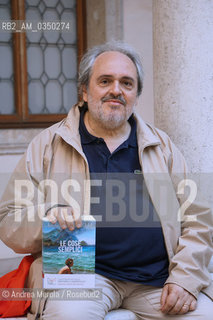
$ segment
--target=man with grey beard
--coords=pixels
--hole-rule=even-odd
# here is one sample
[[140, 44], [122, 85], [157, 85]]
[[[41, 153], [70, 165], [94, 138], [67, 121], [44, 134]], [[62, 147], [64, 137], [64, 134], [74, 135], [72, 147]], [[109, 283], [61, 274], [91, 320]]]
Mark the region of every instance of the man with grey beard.
[[[101, 180], [99, 187], [92, 184], [80, 190], [79, 211], [74, 204], [59, 202], [53, 209], [50, 205], [46, 213], [52, 223], [58, 222], [63, 229], [68, 228], [72, 231], [76, 228], [81, 228], [81, 215], [87, 213], [102, 221], [97, 223], [96, 238], [96, 287], [102, 289], [102, 298], [98, 300], [47, 301], [40, 312], [42, 319], [103, 320], [111, 310], [122, 308], [132, 311], [136, 319], [189, 319], [210, 320], [212, 316], [213, 287], [207, 268], [212, 253], [211, 214], [210, 210], [193, 203], [185, 214], [188, 218], [178, 222], [178, 210], [183, 201], [176, 194], [177, 181], [172, 178], [178, 173], [185, 177], [186, 171], [185, 159], [166, 134], [160, 130], [146, 124], [134, 111], [143, 88], [143, 72], [139, 55], [128, 45], [117, 41], [92, 48], [83, 57], [80, 64], [79, 79], [79, 91], [83, 101], [73, 107], [64, 121], [47, 129], [33, 140], [19, 166], [23, 170], [29, 170], [28, 175], [33, 182], [33, 172], [48, 172], [50, 180], [52, 172], [66, 172], [69, 177], [74, 173], [80, 173], [84, 179], [96, 181]], [[162, 195], [162, 203], [169, 201], [173, 204], [173, 211], [163, 212], [159, 204], [159, 199], [149, 181], [159, 174], [163, 174], [171, 190], [169, 199]], [[36, 237], [28, 234], [26, 229], [27, 249], [19, 247], [19, 251], [28, 252], [38, 255], [41, 248], [41, 233], [35, 231]], [[31, 268], [30, 279], [42, 278], [38, 268], [40, 259], [36, 259]], [[108, 179], [120, 180], [109, 196], [107, 183]], [[7, 229], [5, 224], [0, 226], [3, 240], [7, 243]], [[114, 210], [123, 216], [122, 220], [110, 221], [109, 217], [115, 217], [116, 213], [109, 210]], [[140, 211], [147, 219], [132, 221], [133, 212], [135, 218]], [[121, 196], [119, 185], [125, 186], [125, 191]], [[118, 204], [108, 206], [117, 196]], [[31, 313], [36, 313], [36, 308], [33, 304]], [[12, 247], [17, 247], [17, 236]], [[91, 200], [99, 198], [99, 204]], [[39, 222], [35, 228], [42, 228]]]

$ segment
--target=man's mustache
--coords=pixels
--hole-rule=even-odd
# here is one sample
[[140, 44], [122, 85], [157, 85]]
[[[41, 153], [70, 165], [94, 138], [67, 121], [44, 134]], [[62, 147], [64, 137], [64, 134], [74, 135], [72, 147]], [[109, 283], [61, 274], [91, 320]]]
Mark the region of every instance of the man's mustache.
[[126, 101], [123, 97], [122, 95], [117, 96], [111, 95], [109, 95], [104, 97], [100, 100], [103, 102], [107, 102], [106, 101], [110, 100], [114, 99], [113, 100], [121, 103], [125, 106], [126, 105]]

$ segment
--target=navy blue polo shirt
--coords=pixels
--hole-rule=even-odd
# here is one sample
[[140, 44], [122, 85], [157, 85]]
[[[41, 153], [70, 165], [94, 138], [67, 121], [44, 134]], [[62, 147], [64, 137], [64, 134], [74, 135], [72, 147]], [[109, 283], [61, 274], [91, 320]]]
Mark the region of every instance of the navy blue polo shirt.
[[136, 132], [136, 123], [132, 115], [128, 120], [131, 126], [131, 131], [128, 139], [121, 144], [112, 154], [109, 150], [104, 139], [91, 135], [87, 130], [83, 118], [87, 109], [85, 106], [80, 108], [80, 120], [79, 129], [82, 147], [88, 161], [91, 181], [91, 214], [97, 219], [96, 240], [96, 272], [110, 278], [141, 283], [148, 285], [163, 287], [168, 275], [168, 258], [165, 246], [161, 225], [145, 185], [139, 160]]

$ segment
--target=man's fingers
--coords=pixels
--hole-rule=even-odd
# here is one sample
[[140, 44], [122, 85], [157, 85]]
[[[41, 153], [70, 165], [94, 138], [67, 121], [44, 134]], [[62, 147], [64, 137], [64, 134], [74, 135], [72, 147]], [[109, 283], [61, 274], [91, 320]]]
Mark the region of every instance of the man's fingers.
[[189, 307], [189, 311], [194, 311], [196, 308], [197, 302], [198, 301], [194, 298]]
[[54, 208], [52, 209], [47, 213], [47, 217], [51, 223], [55, 224], [57, 221], [57, 212], [58, 208]]
[[[169, 310], [171, 311], [167, 312], [172, 315], [179, 314], [181, 311], [183, 307], [183, 303], [179, 298], [176, 303], [172, 309]], [[185, 307], [184, 305], [184, 309], [188, 309], [185, 311], [187, 312], [189, 308], [189, 305], [187, 308], [187, 304]]]
[[181, 315], [185, 314], [190, 311], [192, 311], [196, 309], [196, 300], [194, 297], [192, 302], [191, 299], [187, 299], [184, 303], [182, 300], [178, 300], [174, 307], [167, 312], [168, 314], [173, 315]]
[[63, 207], [65, 208], [61, 208], [61, 215], [63, 219], [64, 223], [66, 227], [64, 228], [67, 228], [72, 231], [73, 231], [75, 227], [73, 215], [72, 208], [68, 207]]
[[184, 302], [182, 307], [178, 314], [184, 314], [190, 311], [194, 311], [196, 308], [196, 306], [197, 302], [195, 298], [191, 296], [186, 302]]
[[78, 209], [74, 208], [73, 209], [73, 215], [75, 222], [76, 227], [79, 228], [82, 226], [82, 221], [80, 213]]
[[163, 313], [167, 313], [174, 308], [178, 299], [178, 296], [171, 290], [170, 285], [171, 284], [166, 284], [163, 289], [162, 291], [161, 300], [161, 310]]
[[68, 210], [64, 210], [68, 208], [64, 208], [63, 213], [63, 215], [65, 219], [67, 226], [71, 231], [74, 230], [75, 227], [80, 228], [82, 226], [82, 222], [80, 214], [75, 208], [71, 207], [69, 207]]
[[164, 305], [161, 309], [162, 312], [165, 313], [169, 313], [175, 306], [178, 300], [178, 296], [176, 295], [172, 292], [173, 293], [169, 293], [167, 297], [166, 301]]
[[163, 289], [161, 297], [161, 305], [162, 303], [161, 311], [164, 313], [172, 315], [181, 315], [187, 313], [187, 312], [195, 310], [196, 306], [196, 301], [195, 297], [186, 290], [179, 286], [175, 284], [167, 284]]
[[64, 216], [66, 212], [66, 210], [63, 210], [68, 208], [58, 208], [57, 217], [58, 222], [60, 226], [62, 229], [66, 229], [67, 228], [67, 224], [65, 220], [65, 216]]
[[160, 300], [161, 306], [162, 308], [165, 304], [168, 294], [168, 288], [169, 290], [168, 285], [165, 285], [163, 288], [161, 296], [161, 302]]
[[181, 309], [179, 310], [180, 311], [175, 314], [181, 314], [179, 315], [187, 313], [189, 310], [190, 304], [188, 303], [183, 303]]
[[66, 229], [67, 228], [72, 231], [76, 228], [75, 227], [79, 228], [82, 226], [82, 222], [80, 214], [78, 211], [71, 207], [59, 207], [51, 209], [48, 213], [47, 216], [50, 222], [54, 224], [55, 222], [56, 224], [57, 220], [62, 229]]

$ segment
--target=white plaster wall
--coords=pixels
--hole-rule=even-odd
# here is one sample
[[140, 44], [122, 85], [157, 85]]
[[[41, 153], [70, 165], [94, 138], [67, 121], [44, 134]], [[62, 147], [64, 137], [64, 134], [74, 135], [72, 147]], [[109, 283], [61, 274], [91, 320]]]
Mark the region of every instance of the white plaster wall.
[[4, 190], [8, 181], [10, 176], [19, 160], [21, 157], [21, 155], [4, 155], [0, 156], [0, 197], [1, 197]]
[[[2, 196], [3, 192], [11, 174], [22, 155], [3, 155], [1, 156], [0, 157], [0, 197]], [[22, 256], [23, 255], [15, 254], [12, 249], [9, 249], [0, 239], [0, 262], [2, 258], [3, 259], [7, 258], [16, 257]], [[0, 274], [1, 272], [1, 267], [0, 269]]]
[[13, 170], [15, 166], [21, 157], [22, 155], [20, 154], [18, 155], [4, 155], [0, 156], [0, 174], [3, 173], [7, 173], [12, 171], [10, 170]]
[[138, 105], [137, 110], [143, 118], [145, 120], [151, 123], [155, 122], [154, 121], [154, 109], [153, 86], [153, 47], [152, 40], [153, 42], [152, 31], [152, 0], [123, 0], [123, 39], [127, 42], [134, 46], [141, 56], [145, 74], [144, 83], [144, 89], [140, 98]]
[[40, 129], [1, 129], [0, 132], [0, 198], [9, 178], [10, 173], [12, 173], [16, 165], [21, 157], [25, 151], [28, 145], [33, 138], [43, 130], [39, 128]]
[[192, 172], [213, 172], [213, 64], [213, 0], [154, 0], [153, 4], [154, 58], [155, 107], [155, 122], [158, 127], [166, 131], [183, 153]]

